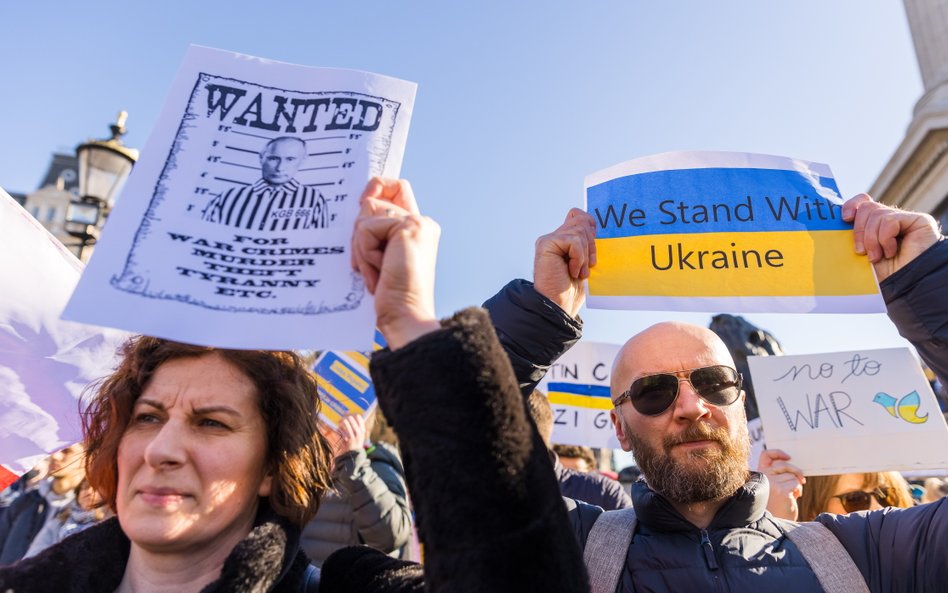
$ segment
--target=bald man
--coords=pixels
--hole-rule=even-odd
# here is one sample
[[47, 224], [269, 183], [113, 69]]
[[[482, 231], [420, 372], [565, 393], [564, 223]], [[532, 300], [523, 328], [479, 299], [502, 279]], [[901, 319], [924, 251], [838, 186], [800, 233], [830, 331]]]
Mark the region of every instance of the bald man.
[[623, 450], [632, 451], [639, 466], [653, 487], [666, 495], [678, 512], [699, 528], [708, 527], [716, 509], [748, 479], [747, 461], [750, 444], [741, 381], [726, 345], [710, 329], [678, 322], [667, 322], [652, 326], [629, 340], [617, 355], [611, 377], [611, 391], [615, 406], [609, 413]]
[[[823, 527], [809, 527], [802, 531], [821, 534], [819, 542], [798, 546], [788, 533], [799, 529], [796, 523], [775, 518], [766, 509], [770, 484], [764, 475], [749, 470], [746, 462], [750, 445], [743, 402], [742, 380], [724, 343], [709, 329], [679, 322], [658, 323], [633, 337], [618, 352], [611, 375], [612, 422], [622, 449], [633, 452], [645, 479], [632, 487], [635, 521], [632, 528], [612, 527], [609, 538], [600, 537], [596, 528], [628, 511], [615, 511], [589, 521], [589, 509], [571, 508], [571, 515], [585, 549], [594, 592], [670, 591], [942, 591], [948, 577], [948, 499], [908, 509], [890, 509], [844, 516], [821, 514], [816, 521]], [[948, 246], [931, 216], [888, 208], [861, 195], [844, 204], [844, 216], [855, 222], [856, 252], [866, 253], [874, 265], [891, 316], [905, 337], [912, 339], [933, 368], [948, 369], [948, 307], [944, 298]], [[625, 534], [626, 549], [616, 549], [618, 534]], [[603, 557], [616, 561], [606, 570]], [[833, 588], [832, 581], [851, 588]]]

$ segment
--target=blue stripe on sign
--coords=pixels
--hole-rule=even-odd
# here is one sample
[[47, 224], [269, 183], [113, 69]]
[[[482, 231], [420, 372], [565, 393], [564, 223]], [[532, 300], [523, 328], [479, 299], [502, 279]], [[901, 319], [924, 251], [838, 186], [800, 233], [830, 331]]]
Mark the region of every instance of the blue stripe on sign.
[[597, 397], [610, 398], [610, 391], [609, 387], [603, 386], [566, 383], [554, 383], [552, 382], [547, 385], [547, 390], [550, 392], [566, 393]]
[[353, 374], [371, 383], [364, 370], [354, 367], [332, 351], [327, 351], [315, 368], [318, 377], [329, 383], [345, 396], [362, 408], [366, 408], [374, 398], [374, 389], [368, 389], [365, 393], [359, 392], [357, 388], [337, 374], [331, 367], [334, 362], [338, 362]]
[[[587, 211], [596, 219], [598, 239], [646, 235], [687, 233], [838, 230], [847, 230], [853, 227], [842, 220], [839, 192], [834, 179], [822, 177], [809, 177], [795, 171], [766, 169], [730, 168], [708, 168], [648, 172], [614, 179], [587, 189]], [[834, 203], [819, 195], [818, 190], [825, 195], [831, 194], [839, 200]]]

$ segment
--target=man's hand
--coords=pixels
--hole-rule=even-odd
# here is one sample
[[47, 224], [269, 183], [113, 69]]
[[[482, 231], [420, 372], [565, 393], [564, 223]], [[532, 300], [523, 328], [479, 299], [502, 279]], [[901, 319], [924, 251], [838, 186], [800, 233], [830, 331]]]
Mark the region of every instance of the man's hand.
[[859, 194], [843, 204], [842, 214], [843, 219], [854, 224], [854, 240], [856, 254], [866, 254], [874, 267], [878, 281], [882, 281], [900, 269], [938, 241], [941, 236], [938, 225], [934, 218], [927, 214], [905, 211], [874, 202], [868, 194]]
[[589, 277], [589, 269], [596, 264], [596, 254], [595, 239], [596, 229], [594, 219], [588, 214], [577, 208], [572, 208], [567, 215], [565, 222], [552, 233], [540, 237], [536, 240], [534, 267], [534, 286], [537, 291], [558, 305], [572, 317], [576, 317], [585, 299], [584, 281]]
[[788, 462], [790, 456], [778, 449], [766, 449], [761, 452], [757, 469], [768, 477], [770, 488], [767, 510], [775, 517], [796, 521], [799, 513], [797, 500], [802, 494], [803, 485], [806, 481], [800, 469]]
[[420, 215], [407, 181], [376, 178], [370, 181], [362, 198], [362, 209], [356, 221], [352, 244], [352, 267], [362, 274], [367, 288], [375, 297], [377, 324], [391, 349], [395, 350], [426, 333], [439, 329], [440, 325], [435, 315], [434, 296], [435, 268], [440, 231], [439, 225], [432, 219]]

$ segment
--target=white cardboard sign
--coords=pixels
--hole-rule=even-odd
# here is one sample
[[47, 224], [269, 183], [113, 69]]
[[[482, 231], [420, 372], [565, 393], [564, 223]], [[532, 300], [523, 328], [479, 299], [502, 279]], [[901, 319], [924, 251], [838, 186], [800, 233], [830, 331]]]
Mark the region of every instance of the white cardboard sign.
[[748, 357], [759, 408], [766, 433], [768, 447], [784, 450], [805, 474], [814, 475], [899, 470], [941, 469], [948, 467], [948, 427], [918, 363], [907, 348], [888, 349], [789, 356]]
[[613, 344], [581, 341], [575, 345], [552, 366], [539, 387], [548, 397], [553, 411], [554, 423], [552, 439], [553, 443], [613, 449], [620, 447], [609, 414], [612, 407], [609, 391], [611, 367], [620, 346]]
[[416, 89], [416, 84], [365, 72], [297, 66], [234, 53], [193, 46], [188, 51], [158, 121], [115, 208], [96, 251], [65, 313], [67, 318], [185, 342], [232, 348], [370, 350], [374, 331], [374, 309], [362, 280], [350, 267], [350, 240], [360, 195], [368, 179], [376, 175], [398, 177]]

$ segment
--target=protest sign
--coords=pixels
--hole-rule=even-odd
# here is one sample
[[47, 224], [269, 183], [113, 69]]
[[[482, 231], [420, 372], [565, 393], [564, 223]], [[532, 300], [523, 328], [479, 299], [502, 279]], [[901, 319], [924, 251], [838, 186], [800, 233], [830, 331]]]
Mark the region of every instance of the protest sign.
[[761, 453], [767, 448], [763, 431], [763, 425], [760, 417], [749, 419], [747, 423], [750, 440], [750, 448], [748, 458], [748, 464], [751, 469], [757, 469]]
[[613, 360], [619, 349], [619, 345], [580, 341], [552, 365], [544, 380], [540, 383], [539, 388], [546, 393], [553, 411], [554, 425], [552, 439], [553, 443], [587, 446], [598, 448], [620, 448], [608, 412], [613, 408], [610, 396], [610, 374]]
[[[323, 422], [336, 429], [342, 417], [348, 414], [367, 415], [373, 411], [377, 402], [374, 388], [369, 372], [369, 353], [353, 351], [323, 351], [316, 359], [313, 370], [317, 377], [317, 388], [320, 399], [320, 417]], [[386, 343], [381, 333], [376, 329], [372, 351], [386, 347]]]
[[594, 173], [585, 179], [587, 211], [596, 219], [598, 264], [590, 270], [588, 305], [593, 308], [696, 311], [854, 313], [883, 312], [884, 307], [870, 262], [854, 252], [851, 225], [841, 219], [841, 198], [829, 166], [787, 158], [754, 154], [711, 152], [676, 152], [641, 158]]
[[948, 427], [918, 363], [908, 349], [896, 348], [811, 355], [748, 357], [768, 447], [781, 449], [792, 457], [791, 462], [809, 475], [948, 468]]
[[398, 177], [416, 88], [415, 84], [365, 72], [297, 66], [208, 48], [190, 47], [156, 125], [110, 219], [95, 254], [65, 313], [67, 318], [192, 343], [235, 348], [327, 348], [367, 350], [371, 342], [375, 311], [361, 277], [350, 269], [350, 237], [362, 190], [371, 176]]
[[82, 264], [4, 191], [0, 189], [0, 231], [6, 243], [0, 254], [0, 274], [4, 279], [0, 310], [0, 456], [0, 490], [27, 471], [41, 458], [81, 439], [81, 427], [79, 417], [79, 397], [88, 383], [108, 374], [117, 362], [115, 352], [127, 334], [59, 320], [59, 315], [80, 276]]

